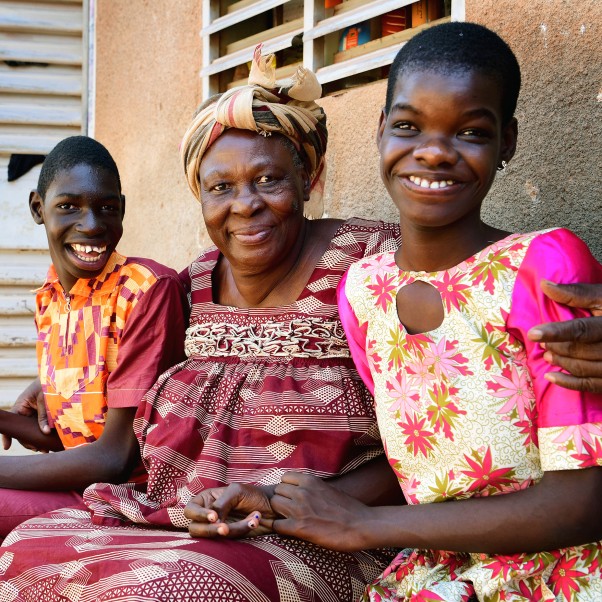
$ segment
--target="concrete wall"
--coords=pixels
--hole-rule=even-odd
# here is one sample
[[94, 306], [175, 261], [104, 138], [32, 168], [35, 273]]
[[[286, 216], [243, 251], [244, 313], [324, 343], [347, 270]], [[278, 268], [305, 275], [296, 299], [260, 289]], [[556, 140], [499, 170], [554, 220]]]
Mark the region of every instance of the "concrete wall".
[[[519, 231], [558, 225], [568, 226], [582, 236], [602, 260], [602, 197], [599, 184], [602, 153], [602, 63], [599, 58], [602, 18], [602, 1], [528, 0], [501, 3], [494, 0], [466, 0], [466, 18], [494, 28], [508, 41], [517, 54], [523, 73], [523, 87], [517, 113], [520, 129], [519, 149], [505, 174], [499, 177], [485, 205], [485, 216], [493, 225]], [[99, 0], [97, 30], [97, 137], [109, 146], [121, 168], [128, 201], [125, 236], [121, 248], [125, 253], [150, 256], [180, 269], [208, 242], [202, 227], [200, 211], [186, 186], [178, 160], [177, 145], [200, 95], [198, 72], [200, 63], [199, 4], [196, 0], [110, 2]], [[384, 81], [322, 99], [328, 117], [330, 134], [325, 212], [331, 216], [360, 215], [395, 220], [396, 214], [379, 179], [375, 136], [377, 120], [385, 95]]]

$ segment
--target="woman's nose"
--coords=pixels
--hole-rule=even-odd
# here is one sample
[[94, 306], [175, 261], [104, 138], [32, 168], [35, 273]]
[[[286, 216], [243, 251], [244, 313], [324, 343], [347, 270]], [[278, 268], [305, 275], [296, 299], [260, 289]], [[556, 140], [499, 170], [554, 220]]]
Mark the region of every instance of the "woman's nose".
[[232, 207], [232, 211], [242, 215], [246, 215], [249, 216], [254, 214], [259, 208], [263, 206], [263, 202], [258, 192], [251, 186], [246, 186], [248, 187], [241, 188], [236, 195]]
[[441, 138], [430, 138], [415, 148], [414, 153], [414, 157], [418, 160], [430, 165], [436, 166], [444, 164], [448, 164], [452, 165], [456, 163], [458, 159], [458, 153], [450, 142]]

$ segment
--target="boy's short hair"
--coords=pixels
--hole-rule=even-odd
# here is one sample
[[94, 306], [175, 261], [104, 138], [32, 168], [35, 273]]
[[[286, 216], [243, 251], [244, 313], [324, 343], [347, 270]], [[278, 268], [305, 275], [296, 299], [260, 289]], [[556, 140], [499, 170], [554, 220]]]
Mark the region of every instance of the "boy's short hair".
[[44, 200], [48, 188], [59, 172], [70, 169], [83, 163], [93, 168], [104, 169], [113, 174], [117, 181], [121, 193], [121, 184], [119, 172], [116, 163], [107, 149], [99, 142], [87, 136], [72, 136], [62, 140], [52, 149], [43, 162], [38, 181], [37, 191]]
[[429, 28], [417, 34], [400, 49], [391, 66], [388, 80], [385, 111], [388, 115], [392, 103], [396, 83], [405, 72], [414, 69], [422, 69], [445, 73], [456, 70], [477, 71], [498, 81], [502, 90], [502, 120], [504, 126], [510, 121], [515, 111], [521, 83], [520, 67], [514, 54], [506, 42], [494, 32], [483, 26], [474, 23], [462, 22], [451, 22]]

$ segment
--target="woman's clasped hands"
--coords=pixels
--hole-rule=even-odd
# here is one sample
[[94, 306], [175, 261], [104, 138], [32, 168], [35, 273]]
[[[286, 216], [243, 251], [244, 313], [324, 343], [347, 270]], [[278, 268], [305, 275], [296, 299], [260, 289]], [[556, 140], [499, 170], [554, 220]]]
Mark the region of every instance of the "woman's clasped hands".
[[356, 526], [368, 520], [369, 507], [317, 477], [297, 472], [286, 472], [278, 485], [265, 487], [243, 484], [232, 484], [227, 487], [209, 489], [194, 497], [185, 508], [185, 516], [190, 519], [189, 532], [192, 537], [209, 538], [222, 537], [233, 538], [250, 537], [274, 532], [283, 535], [294, 536], [334, 550], [350, 552], [373, 547], [369, 539], [369, 533], [357, 528], [351, 530], [347, 528], [351, 523]]

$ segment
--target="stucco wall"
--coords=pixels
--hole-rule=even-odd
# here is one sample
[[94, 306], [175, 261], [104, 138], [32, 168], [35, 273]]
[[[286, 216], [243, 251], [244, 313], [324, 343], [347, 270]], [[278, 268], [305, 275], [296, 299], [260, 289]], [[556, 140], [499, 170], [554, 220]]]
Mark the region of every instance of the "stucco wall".
[[[602, 65], [596, 40], [601, 39], [602, 3], [598, 0], [528, 0], [500, 3], [495, 0], [466, 0], [466, 18], [494, 28], [508, 41], [516, 53], [523, 71], [523, 87], [517, 113], [520, 131], [518, 152], [505, 174], [499, 177], [485, 205], [484, 216], [494, 225], [513, 230], [528, 230], [557, 225], [568, 226], [583, 237], [602, 260], [602, 198], [599, 181], [602, 152]], [[108, 2], [98, 1], [97, 137], [111, 148], [122, 171], [128, 206], [123, 250], [128, 253], [147, 255], [178, 268], [186, 264], [208, 241], [202, 228], [200, 211], [186, 188], [177, 155], [177, 145], [200, 95], [198, 72], [200, 64], [199, 4], [196, 0]], [[360, 215], [395, 220], [396, 214], [379, 179], [375, 136], [377, 121], [386, 90], [383, 81], [322, 99], [328, 117], [330, 133], [325, 211], [330, 216]]]
[[97, 4], [95, 137], [108, 147], [120, 168], [123, 189], [126, 196], [126, 214], [123, 239], [118, 249], [127, 254], [151, 257], [175, 268], [183, 268], [208, 241], [199, 239], [202, 219], [199, 205], [188, 190], [179, 161], [178, 145], [200, 97], [200, 2], [196, 0], [129, 0], [125, 2], [99, 0]]

